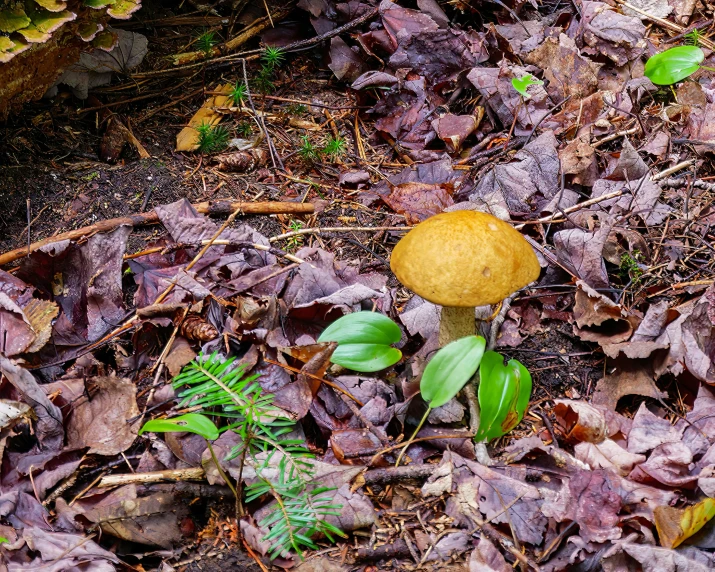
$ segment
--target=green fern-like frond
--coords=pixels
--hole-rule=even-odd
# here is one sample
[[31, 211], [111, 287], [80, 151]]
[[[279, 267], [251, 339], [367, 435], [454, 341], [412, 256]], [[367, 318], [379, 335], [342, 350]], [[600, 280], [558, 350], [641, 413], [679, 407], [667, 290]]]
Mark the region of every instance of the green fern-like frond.
[[334, 488], [320, 487], [308, 490], [304, 487], [297, 487], [289, 480], [281, 478], [277, 484], [261, 477], [258, 482], [249, 486], [246, 491], [248, 503], [270, 493], [275, 499], [274, 507], [267, 516], [260, 521], [259, 525], [269, 530], [263, 540], [272, 543], [269, 555], [271, 559], [293, 550], [302, 557], [303, 549], [318, 549], [311, 537], [322, 534], [333, 542], [335, 536], [345, 537], [345, 534], [325, 519], [330, 516], [337, 516], [342, 506], [334, 504], [332, 495], [326, 494]]
[[263, 403], [272, 404], [272, 395], [262, 395], [262, 389], [256, 381], [258, 375], [245, 376], [245, 366], [232, 367], [236, 358], [223, 359], [215, 352], [209, 356], [202, 354], [184, 368], [173, 381], [173, 387], [177, 389], [187, 387], [177, 395], [181, 398], [180, 406], [200, 407], [205, 410], [216, 408], [223, 409], [213, 414], [225, 414], [229, 416], [243, 415], [244, 409], [261, 408]]

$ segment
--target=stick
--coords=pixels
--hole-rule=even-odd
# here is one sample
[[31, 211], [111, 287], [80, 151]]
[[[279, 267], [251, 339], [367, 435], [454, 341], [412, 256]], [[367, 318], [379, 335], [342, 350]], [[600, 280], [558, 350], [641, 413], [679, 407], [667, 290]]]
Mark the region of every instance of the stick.
[[165, 481], [204, 480], [205, 476], [204, 468], [199, 467], [194, 468], [188, 468], [139, 473], [111, 475], [106, 476], [101, 479], [98, 485], [100, 488], [129, 484], [144, 484]]
[[293, 231], [272, 237], [269, 240], [271, 243], [296, 236], [310, 234], [320, 234], [324, 232], [348, 232], [389, 231], [401, 231], [406, 232], [412, 229], [409, 227], [397, 227], [382, 226], [378, 227], [335, 227], [309, 228]]
[[[244, 214], [312, 214], [315, 206], [309, 203], [271, 202], [244, 203], [227, 200], [218, 200], [199, 203], [192, 205], [197, 212], [210, 215], [221, 215], [233, 212], [238, 209]], [[30, 245], [29, 252], [33, 252], [47, 245], [64, 240], [76, 240], [100, 232], [108, 232], [124, 225], [135, 226], [154, 224], [159, 223], [159, 218], [155, 211], [144, 213], [136, 214], [98, 222], [92, 225], [73, 230], [41, 240]], [[0, 266], [10, 263], [27, 256], [28, 248], [24, 247], [0, 254]]]

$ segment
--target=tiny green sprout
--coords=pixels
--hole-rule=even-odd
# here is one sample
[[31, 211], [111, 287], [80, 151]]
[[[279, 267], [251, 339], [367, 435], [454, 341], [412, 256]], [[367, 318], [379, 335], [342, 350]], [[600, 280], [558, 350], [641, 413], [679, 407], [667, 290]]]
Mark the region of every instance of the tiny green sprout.
[[250, 121], [240, 121], [236, 126], [236, 132], [239, 136], [243, 138], [247, 138], [251, 136], [253, 132], [253, 128]]
[[619, 275], [624, 282], [631, 282], [635, 284], [638, 282], [643, 274], [643, 270], [638, 261], [641, 255], [639, 251], [635, 250], [632, 254], [628, 252], [623, 253], [620, 260]]
[[273, 92], [275, 89], [275, 85], [272, 80], [273, 72], [273, 68], [263, 67], [260, 71], [255, 77], [253, 81], [256, 88], [260, 93], [267, 94]]
[[319, 158], [319, 151], [313, 144], [305, 134], [301, 138], [301, 146], [298, 150], [298, 154], [306, 161], [311, 162], [317, 161]]
[[530, 74], [528, 74], [520, 78], [513, 78], [511, 81], [513, 87], [524, 99], [528, 99], [532, 96], [527, 92], [529, 86], [536, 85], [543, 85], [544, 82], [535, 78], [535, 77]]
[[323, 155], [327, 156], [334, 161], [341, 156], [345, 154], [347, 145], [346, 140], [339, 136], [330, 136], [327, 140], [321, 152]]
[[685, 34], [684, 38], [687, 45], [696, 46], [697, 48], [700, 44], [700, 39], [704, 35], [695, 27], [691, 32]]
[[272, 70], [277, 67], [281, 66], [285, 60], [285, 53], [282, 49], [269, 46], [265, 48], [265, 49], [261, 57], [261, 61], [265, 68]]
[[199, 33], [196, 37], [196, 47], [207, 56], [211, 55], [214, 46], [218, 44], [219, 40], [215, 31], [205, 29]]
[[209, 153], [218, 152], [224, 149], [227, 145], [230, 138], [230, 133], [226, 127], [219, 125], [213, 126], [209, 123], [204, 122], [196, 128], [198, 135], [198, 142], [197, 140], [198, 151], [202, 153]]
[[228, 98], [232, 101], [235, 106], [242, 107], [247, 99], [247, 93], [246, 86], [244, 82], [239, 80], [232, 86], [231, 90], [228, 95]]
[[290, 115], [301, 115], [307, 111], [306, 105], [302, 104], [291, 104], [286, 107], [286, 113]]
[[675, 47], [650, 57], [646, 63], [644, 73], [655, 85], [671, 85], [680, 82], [702, 68], [711, 71], [715, 71], [715, 69], [700, 65], [705, 56], [701, 48], [694, 45]]

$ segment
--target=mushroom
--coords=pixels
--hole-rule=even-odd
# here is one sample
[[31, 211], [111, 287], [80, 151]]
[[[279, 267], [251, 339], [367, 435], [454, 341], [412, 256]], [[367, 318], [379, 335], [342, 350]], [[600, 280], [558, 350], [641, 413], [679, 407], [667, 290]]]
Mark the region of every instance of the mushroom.
[[509, 224], [489, 214], [468, 210], [459, 210], [436, 215], [419, 224], [400, 240], [394, 249], [391, 258], [391, 268], [401, 283], [428, 301], [442, 306], [439, 340], [440, 348], [453, 340], [476, 333], [475, 307], [498, 303], [536, 279], [540, 273], [540, 265], [531, 247], [521, 234]]

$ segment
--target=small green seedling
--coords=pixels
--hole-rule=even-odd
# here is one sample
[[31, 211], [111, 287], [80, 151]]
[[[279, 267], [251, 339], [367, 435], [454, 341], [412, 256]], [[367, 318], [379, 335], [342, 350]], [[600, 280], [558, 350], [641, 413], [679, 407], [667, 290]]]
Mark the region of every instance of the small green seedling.
[[530, 86], [535, 85], [543, 85], [544, 82], [535, 78], [532, 74], [528, 74], [520, 78], [513, 78], [511, 81], [513, 88], [525, 99], [530, 99], [531, 95], [527, 91]]
[[232, 101], [234, 105], [238, 107], [242, 107], [247, 99], [247, 91], [246, 86], [244, 82], [239, 80], [234, 85], [228, 95], [228, 98]]
[[198, 50], [202, 52], [207, 56], [212, 54], [213, 47], [219, 43], [219, 40], [217, 36], [215, 31], [209, 30], [204, 30], [196, 36], [196, 46]]
[[273, 78], [273, 68], [263, 67], [253, 80], [256, 90], [264, 94], [272, 93], [275, 89], [275, 85], [272, 80]]
[[685, 79], [700, 69], [715, 71], [715, 69], [700, 65], [705, 56], [701, 48], [694, 45], [688, 46], [678, 46], [657, 54], [648, 59], [645, 66], [645, 74], [655, 85], [671, 85]]
[[269, 46], [268, 45], [261, 56], [261, 61], [264, 67], [272, 70], [277, 67], [279, 67], [284, 63], [285, 59], [285, 53], [282, 49]]
[[212, 458], [220, 475], [232, 491], [234, 495], [238, 498], [238, 492], [230, 480], [221, 467], [215, 454], [211, 441], [218, 439], [220, 433], [218, 429], [211, 419], [204, 415], [196, 413], [189, 413], [170, 419], [156, 419], [147, 421], [137, 434], [141, 435], [146, 432], [164, 433], [169, 432], [188, 432], [199, 435], [204, 438]]
[[327, 156], [334, 161], [341, 156], [345, 154], [347, 143], [345, 139], [339, 136], [330, 136], [327, 140], [325, 145], [321, 151], [321, 154]]
[[445, 404], [454, 397], [475, 374], [479, 366], [485, 351], [486, 343], [484, 337], [473, 335], [458, 339], [448, 344], [439, 350], [425, 367], [420, 383], [420, 393], [428, 407], [412, 436], [401, 450], [395, 466], [398, 466], [406, 450], [413, 441], [427, 419], [432, 410]]
[[480, 425], [474, 440], [481, 441], [495, 439], [509, 432], [521, 421], [528, 405], [532, 389], [532, 382], [530, 373], [519, 361], [512, 359], [505, 364], [503, 356], [497, 352], [489, 351], [482, 356], [479, 372], [480, 382], [478, 390], [478, 398], [480, 409]]
[[222, 151], [227, 145], [230, 138], [230, 133], [227, 128], [221, 125], [213, 126], [210, 123], [204, 122], [196, 128], [198, 135], [197, 146], [200, 153], [212, 153]]
[[337, 342], [338, 346], [331, 357], [331, 362], [349, 369], [360, 372], [374, 372], [390, 367], [399, 361], [402, 356], [401, 351], [391, 346], [401, 340], [401, 332], [399, 326], [389, 318], [379, 313], [363, 311], [345, 315], [328, 326], [318, 338], [318, 342]]
[[700, 39], [704, 36], [696, 27], [690, 32], [684, 35], [684, 39], [687, 45], [698, 46], [700, 45]]
[[308, 136], [304, 135], [301, 138], [301, 146], [298, 150], [298, 154], [302, 157], [301, 158], [308, 162], [314, 162], [318, 160], [320, 155], [320, 150], [309, 140]]

